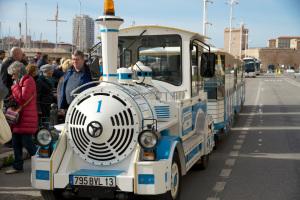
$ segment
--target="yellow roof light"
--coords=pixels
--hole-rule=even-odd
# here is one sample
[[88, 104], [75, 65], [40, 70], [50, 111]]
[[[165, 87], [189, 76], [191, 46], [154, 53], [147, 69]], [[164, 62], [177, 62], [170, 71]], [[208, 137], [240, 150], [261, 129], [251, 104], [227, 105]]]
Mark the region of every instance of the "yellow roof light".
[[104, 0], [104, 15], [110, 15], [115, 16], [114, 1], [112, 0]]

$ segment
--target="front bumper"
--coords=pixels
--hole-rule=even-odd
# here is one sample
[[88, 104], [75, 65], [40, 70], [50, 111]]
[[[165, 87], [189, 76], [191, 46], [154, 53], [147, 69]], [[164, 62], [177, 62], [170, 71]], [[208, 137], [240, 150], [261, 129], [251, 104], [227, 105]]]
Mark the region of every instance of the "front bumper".
[[[75, 188], [79, 189], [93, 188], [97, 188], [108, 191], [126, 192], [144, 195], [154, 195], [161, 194], [165, 193], [170, 190], [171, 172], [171, 161], [167, 160], [140, 162], [135, 162], [135, 170], [134, 175], [128, 175], [128, 173], [124, 171], [112, 170], [99, 170], [83, 169], [71, 172], [72, 173], [53, 173], [52, 170], [53, 166], [51, 160], [47, 158], [39, 158], [37, 155], [32, 158], [32, 170], [31, 177], [32, 187], [43, 190], [48, 190], [61, 189], [65, 190], [68, 189], [74, 190]], [[75, 175], [79, 176], [110, 177], [115, 177], [116, 185], [115, 187], [87, 186], [73, 186], [70, 176], [71, 177]]]

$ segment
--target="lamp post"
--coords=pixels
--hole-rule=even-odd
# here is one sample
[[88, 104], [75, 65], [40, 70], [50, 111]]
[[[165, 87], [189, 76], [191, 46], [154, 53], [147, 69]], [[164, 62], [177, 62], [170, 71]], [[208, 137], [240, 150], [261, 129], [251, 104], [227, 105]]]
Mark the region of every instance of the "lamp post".
[[206, 36], [207, 32], [207, 25], [213, 25], [207, 21], [207, 11], [208, 3], [213, 3], [212, 1], [208, 0], [203, 0], [204, 5], [203, 6], [203, 35]]
[[229, 53], [231, 53], [231, 48], [232, 32], [232, 28], [233, 12], [233, 6], [237, 4], [238, 4], [238, 0], [229, 0], [228, 4], [230, 5], [230, 14], [229, 23], [230, 21], [229, 26]]

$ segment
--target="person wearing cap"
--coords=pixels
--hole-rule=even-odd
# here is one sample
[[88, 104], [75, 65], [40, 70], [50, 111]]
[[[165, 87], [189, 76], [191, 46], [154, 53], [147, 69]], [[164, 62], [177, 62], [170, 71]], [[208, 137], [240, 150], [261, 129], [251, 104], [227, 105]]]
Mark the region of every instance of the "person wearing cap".
[[[59, 93], [58, 104], [58, 108], [60, 109], [64, 109], [64, 110], [68, 108], [74, 98], [74, 97], [71, 96], [71, 92], [78, 87], [82, 85], [92, 81], [91, 74], [89, 67], [85, 64], [83, 52], [77, 50], [73, 53], [72, 58], [72, 65], [70, 69], [68, 70], [64, 76]], [[80, 91], [82, 91], [88, 88], [84, 88]]]
[[54, 83], [52, 79], [52, 77], [54, 69], [52, 65], [48, 64], [41, 66], [40, 70], [42, 74], [38, 77], [37, 82], [37, 94], [38, 94], [37, 98], [39, 110], [41, 113], [41, 117], [45, 118], [43, 119], [48, 119], [50, 115], [50, 107], [52, 103], [57, 102], [55, 101], [54, 92]]

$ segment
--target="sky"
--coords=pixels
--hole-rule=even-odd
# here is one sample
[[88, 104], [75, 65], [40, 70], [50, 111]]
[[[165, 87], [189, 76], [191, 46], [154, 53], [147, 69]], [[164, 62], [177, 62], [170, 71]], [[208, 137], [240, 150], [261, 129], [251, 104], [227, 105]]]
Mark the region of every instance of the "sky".
[[[86, 14], [95, 19], [102, 15], [103, 11], [103, 0], [0, 0], [0, 20], [1, 24], [0, 37], [11, 35], [19, 38], [19, 22], [22, 22], [22, 34], [25, 34], [25, 2], [27, 2], [28, 8], [28, 28], [33, 39], [38, 41], [42, 34], [42, 39], [47, 39], [55, 43], [55, 23], [46, 21], [48, 19], [53, 19], [56, 11], [57, 2], [59, 6], [59, 18], [68, 21], [59, 24], [58, 33], [58, 41], [72, 43], [72, 20], [76, 14], [80, 14], [80, 1], [82, 14]], [[233, 27], [239, 27], [242, 22], [249, 30], [249, 47], [266, 47], [269, 39], [276, 38], [280, 36], [300, 36], [300, 0], [238, 0], [238, 4], [233, 7]], [[202, 33], [203, 0], [115, 0], [116, 15], [121, 17], [126, 21], [121, 27], [126, 27], [135, 23], [136, 25], [147, 24], [153, 24], [169, 26], [186, 29], [192, 31]], [[230, 8], [227, 4], [228, 0], [210, 0], [214, 3], [209, 3], [207, 12], [208, 20], [212, 25], [207, 28], [207, 35], [211, 38], [210, 43], [219, 48], [224, 47], [224, 28], [229, 27], [229, 18]], [[98, 29], [98, 25], [94, 26]]]

